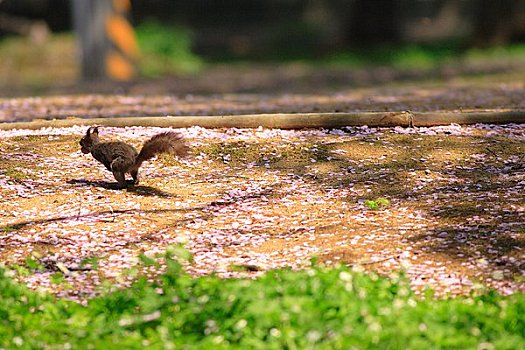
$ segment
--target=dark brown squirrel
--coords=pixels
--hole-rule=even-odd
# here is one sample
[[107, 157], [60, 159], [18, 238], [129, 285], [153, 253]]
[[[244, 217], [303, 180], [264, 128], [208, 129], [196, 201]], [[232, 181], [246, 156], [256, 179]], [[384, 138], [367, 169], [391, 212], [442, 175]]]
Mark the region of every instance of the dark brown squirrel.
[[83, 154], [91, 153], [93, 157], [104, 165], [108, 170], [112, 172], [120, 188], [125, 188], [127, 185], [124, 174], [129, 173], [133, 179], [132, 185], [138, 184], [139, 180], [138, 171], [143, 162], [152, 158], [158, 154], [165, 153], [182, 157], [187, 155], [189, 148], [185, 143], [181, 134], [174, 132], [165, 132], [155, 135], [145, 142], [139, 152], [132, 146], [123, 142], [118, 141], [110, 142], [100, 142], [98, 127], [90, 127], [80, 141], [81, 150]]

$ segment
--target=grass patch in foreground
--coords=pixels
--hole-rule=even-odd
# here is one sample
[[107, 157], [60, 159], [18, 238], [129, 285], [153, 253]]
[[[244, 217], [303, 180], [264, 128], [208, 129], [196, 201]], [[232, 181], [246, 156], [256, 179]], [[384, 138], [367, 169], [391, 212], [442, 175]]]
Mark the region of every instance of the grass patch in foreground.
[[[174, 256], [180, 256], [181, 250], [174, 248], [162, 259], [168, 268], [155, 283], [147, 282], [146, 278], [140, 278], [129, 288], [110, 292], [89, 301], [87, 306], [30, 291], [12, 281], [4, 270], [0, 270], [0, 348], [21, 349], [49, 348], [58, 349], [164, 349], [187, 348], [290, 349], [388, 348], [393, 349], [454, 348], [469, 349], [512, 349], [525, 348], [525, 299], [523, 293], [505, 297], [492, 292], [478, 296], [439, 300], [428, 297], [422, 300], [415, 299], [404, 277], [385, 278], [353, 271], [345, 267], [330, 269], [315, 267], [306, 271], [277, 270], [268, 272], [256, 280], [240, 279], [221, 279], [215, 276], [193, 278], [184, 272], [181, 265]], [[153, 268], [159, 264], [156, 260], [144, 258], [143, 263]]]

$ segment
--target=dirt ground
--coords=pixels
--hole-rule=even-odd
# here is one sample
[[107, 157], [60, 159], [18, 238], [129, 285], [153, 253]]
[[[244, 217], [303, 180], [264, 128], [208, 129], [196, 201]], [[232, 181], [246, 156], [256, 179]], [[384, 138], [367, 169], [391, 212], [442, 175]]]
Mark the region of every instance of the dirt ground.
[[[61, 85], [59, 81], [53, 83], [42, 93], [32, 96], [31, 90], [6, 87], [0, 87], [0, 110], [0, 122], [27, 121], [34, 119], [63, 119], [71, 116], [85, 118], [102, 117], [216, 115], [265, 113], [353, 112], [372, 111], [484, 111], [525, 110], [525, 62], [517, 67], [504, 65], [499, 68], [493, 61], [490, 67], [478, 68], [472, 66], [431, 71], [401, 71], [383, 67], [360, 69], [329, 67], [319, 67], [302, 64], [233, 66], [214, 66], [194, 76], [174, 76], [159, 80], [143, 80], [127, 83], [96, 82]], [[24, 97], [12, 97], [20, 94], [26, 93]]]
[[[163, 157], [145, 164], [141, 170], [142, 181], [139, 186], [118, 190], [110, 173], [90, 156], [81, 154], [77, 143], [86, 128], [0, 131], [0, 262], [19, 270], [17, 278], [33, 288], [48, 290], [60, 296], [83, 299], [99, 292], [107, 279], [125, 286], [134, 277], [125, 270], [135, 264], [138, 253], [150, 255], [161, 252], [170, 244], [184, 243], [194, 256], [194, 261], [186, 267], [195, 275], [214, 272], [222, 276], [256, 276], [268, 269], [282, 267], [302, 268], [309, 265], [312, 257], [327, 265], [342, 263], [387, 274], [404, 269], [415, 290], [419, 292], [429, 285], [440, 295], [452, 295], [490, 287], [506, 294], [525, 290], [525, 124], [381, 129], [358, 127], [329, 130], [290, 131], [263, 129], [233, 129], [211, 130], [195, 127], [181, 130], [192, 150], [189, 158], [182, 160]], [[117, 139], [138, 145], [163, 128], [102, 128], [101, 137], [106, 140]], [[44, 268], [28, 270], [28, 258], [38, 261]]]
[[[163, 157], [143, 165], [141, 185], [119, 191], [111, 174], [91, 157], [80, 153], [78, 142], [86, 130], [82, 127], [0, 131], [0, 262], [16, 270], [18, 279], [32, 288], [47, 290], [57, 295], [82, 300], [104, 289], [105, 281], [126, 286], [134, 277], [128, 268], [135, 265], [139, 253], [154, 255], [172, 244], [184, 244], [195, 256], [186, 269], [196, 275], [214, 272], [225, 277], [258, 275], [267, 269], [283, 267], [302, 268], [310, 265], [313, 256], [322, 264], [346, 264], [387, 274], [403, 269], [418, 293], [429, 285], [441, 296], [493, 288], [504, 294], [525, 290], [525, 124], [446, 126], [427, 128], [386, 128], [351, 127], [334, 130], [222, 129], [213, 130], [196, 127], [181, 130], [192, 150], [189, 158], [182, 160]], [[380, 67], [369, 69], [322, 68], [306, 65], [213, 67], [196, 76], [119, 84], [97, 83], [77, 84], [56, 82], [37, 96], [27, 97], [27, 90], [4, 86], [0, 92], [0, 122], [99, 117], [214, 115], [260, 113], [352, 112], [369, 111], [525, 111], [525, 65], [492, 64], [488, 67], [445, 67], [428, 73], [401, 71]], [[163, 128], [101, 128], [102, 139], [127, 141], [137, 146]]]

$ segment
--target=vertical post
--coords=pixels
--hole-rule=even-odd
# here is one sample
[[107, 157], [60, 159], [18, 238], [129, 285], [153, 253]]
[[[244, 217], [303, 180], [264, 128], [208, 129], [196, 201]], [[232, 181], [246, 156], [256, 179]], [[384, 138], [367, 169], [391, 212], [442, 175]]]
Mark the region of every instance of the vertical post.
[[105, 29], [106, 35], [110, 43], [108, 51], [105, 58], [105, 66], [106, 74], [113, 79], [122, 80], [130, 80], [135, 76], [136, 66], [136, 61], [139, 51], [133, 28], [129, 22], [129, 18], [131, 10], [131, 4], [130, 0], [111, 0], [111, 11], [109, 15], [105, 20]]
[[87, 80], [104, 78], [108, 78], [123, 81], [133, 79], [136, 69], [135, 65], [138, 54], [138, 48], [132, 27], [128, 20], [131, 7], [130, 0], [73, 0], [73, 17], [75, 30], [77, 34], [79, 46], [79, 55], [82, 77]]

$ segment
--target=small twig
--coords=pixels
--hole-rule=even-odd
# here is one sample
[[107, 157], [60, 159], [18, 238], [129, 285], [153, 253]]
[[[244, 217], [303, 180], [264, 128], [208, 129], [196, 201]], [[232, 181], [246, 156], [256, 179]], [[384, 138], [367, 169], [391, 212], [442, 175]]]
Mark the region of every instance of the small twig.
[[111, 206], [112, 205], [108, 205], [111, 211], [113, 221], [112, 219], [112, 223], [113, 222], [116, 220], [116, 216]]
[[189, 182], [190, 185], [204, 183], [210, 183], [211, 180], [201, 180], [199, 181]]
[[364, 262], [360, 262], [355, 264], [351, 264], [350, 266], [359, 265], [369, 265], [377, 263], [386, 261], [392, 259], [397, 258], [401, 255], [397, 254], [399, 255], [394, 255], [377, 260], [369, 260]]
[[[244, 179], [248, 180], [257, 181], [257, 179], [252, 179], [246, 176], [236, 175], [222, 175], [221, 178], [235, 178]], [[204, 180], [195, 181], [188, 183], [190, 184], [209, 183], [209, 182], [220, 181], [219, 177], [214, 179]]]
[[24, 182], [26, 181], [18, 180], [20, 179], [15, 179], [11, 178], [14, 182], [19, 184], [29, 189], [33, 189], [34, 188], [29, 185]]
[[80, 202], [78, 211], [76, 219], [78, 221], [80, 218], [82, 206], [82, 198], [80, 198]]
[[116, 220], [116, 216], [111, 206], [112, 205], [108, 205], [109, 208], [111, 212], [112, 217], [111, 219], [107, 219], [103, 218], [99, 219], [99, 221], [108, 222], [115, 222]]
[[90, 271], [94, 269], [92, 267], [80, 266], [67, 266], [69, 267], [65, 267], [70, 271]]
[[487, 146], [486, 150], [490, 153], [496, 158], [498, 157], [496, 153], [489, 148]]
[[64, 275], [70, 275], [71, 273], [67, 267], [61, 262], [57, 262], [55, 265], [57, 269], [61, 271]]

